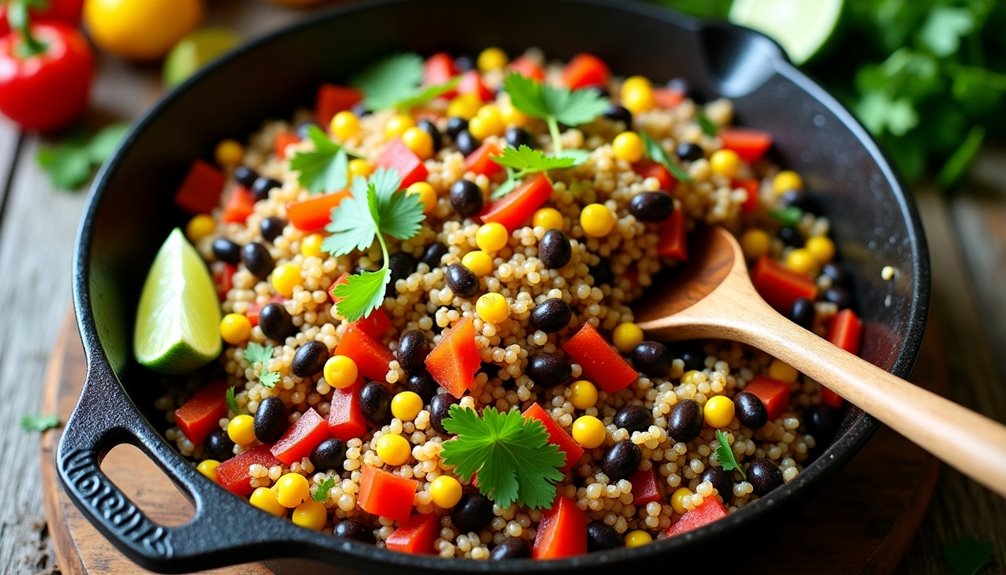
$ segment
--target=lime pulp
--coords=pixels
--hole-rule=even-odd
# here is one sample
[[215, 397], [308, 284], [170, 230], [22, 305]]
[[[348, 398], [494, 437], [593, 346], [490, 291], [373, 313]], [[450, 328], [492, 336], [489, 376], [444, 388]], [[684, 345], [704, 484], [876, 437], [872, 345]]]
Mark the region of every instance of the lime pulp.
[[728, 17], [731, 22], [757, 30], [779, 42], [793, 63], [799, 65], [808, 61], [821, 51], [835, 35], [843, 8], [843, 0], [733, 0]]
[[224, 28], [215, 28], [211, 27], [197, 30], [184, 37], [174, 46], [165, 59], [163, 71], [163, 81], [165, 85], [170, 87], [181, 83], [198, 70], [214, 59], [233, 48], [240, 43], [241, 37], [234, 31]]

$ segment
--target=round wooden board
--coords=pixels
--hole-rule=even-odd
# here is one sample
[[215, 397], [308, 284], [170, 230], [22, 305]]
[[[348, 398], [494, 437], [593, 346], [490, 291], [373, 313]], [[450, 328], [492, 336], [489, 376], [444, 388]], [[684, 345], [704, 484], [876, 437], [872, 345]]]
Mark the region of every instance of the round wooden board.
[[[881, 427], [865, 448], [837, 475], [793, 512], [775, 537], [766, 539], [766, 544], [744, 562], [744, 572], [749, 575], [787, 573], [849, 574], [856, 573], [882, 574], [894, 572], [918, 528], [934, 490], [940, 462], [887, 427]], [[45, 511], [59, 567], [66, 575], [147, 573], [127, 559], [87, 522], [67, 497], [56, 476], [54, 456], [60, 430], [49, 431], [42, 442], [41, 465]], [[192, 506], [167, 477], [134, 447], [117, 447], [103, 460], [102, 469], [154, 520], [166, 525], [181, 525], [193, 515]], [[59, 413], [62, 422], [70, 415], [85, 377], [86, 362], [73, 319], [68, 317], [52, 356], [46, 381], [42, 413]], [[931, 316], [926, 337], [912, 381], [940, 393], [946, 392], [947, 370], [936, 324]], [[248, 564], [205, 572], [221, 575], [268, 575], [274, 572], [263, 564]]]

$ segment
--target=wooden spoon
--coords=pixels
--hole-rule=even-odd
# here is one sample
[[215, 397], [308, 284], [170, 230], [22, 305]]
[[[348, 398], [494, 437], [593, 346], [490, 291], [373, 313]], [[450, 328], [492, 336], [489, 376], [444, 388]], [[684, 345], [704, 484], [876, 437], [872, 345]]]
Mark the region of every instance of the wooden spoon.
[[834, 391], [923, 448], [1001, 495], [1006, 497], [1006, 427], [994, 421], [897, 377], [838, 347], [792, 322], [769, 306], [758, 294], [751, 283], [740, 246], [728, 231], [718, 227], [696, 231], [689, 262], [667, 282], [653, 288], [636, 310], [637, 323], [643, 330], [666, 339], [718, 338], [738, 341], [765, 351]]

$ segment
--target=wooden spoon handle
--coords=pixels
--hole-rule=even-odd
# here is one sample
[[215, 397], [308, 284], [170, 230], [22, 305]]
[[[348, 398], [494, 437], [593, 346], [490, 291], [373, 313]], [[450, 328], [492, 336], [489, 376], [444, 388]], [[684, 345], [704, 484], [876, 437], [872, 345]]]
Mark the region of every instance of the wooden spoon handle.
[[[737, 325], [738, 338], [769, 353], [826, 386], [942, 460], [1001, 495], [1006, 497], [1006, 426], [996, 422], [893, 375], [801, 328], [763, 304], [748, 309], [746, 315], [752, 322], [743, 327]], [[757, 319], [748, 314], [757, 314]]]

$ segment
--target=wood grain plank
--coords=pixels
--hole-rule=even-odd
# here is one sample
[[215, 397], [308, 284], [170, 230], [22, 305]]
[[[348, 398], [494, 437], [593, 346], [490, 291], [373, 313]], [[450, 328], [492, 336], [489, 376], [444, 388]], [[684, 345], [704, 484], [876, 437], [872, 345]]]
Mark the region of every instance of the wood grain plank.
[[17, 126], [5, 117], [0, 116], [0, 226], [3, 226], [3, 216], [8, 191], [11, 186], [11, 179], [16, 158], [17, 149], [21, 139], [21, 135]]

